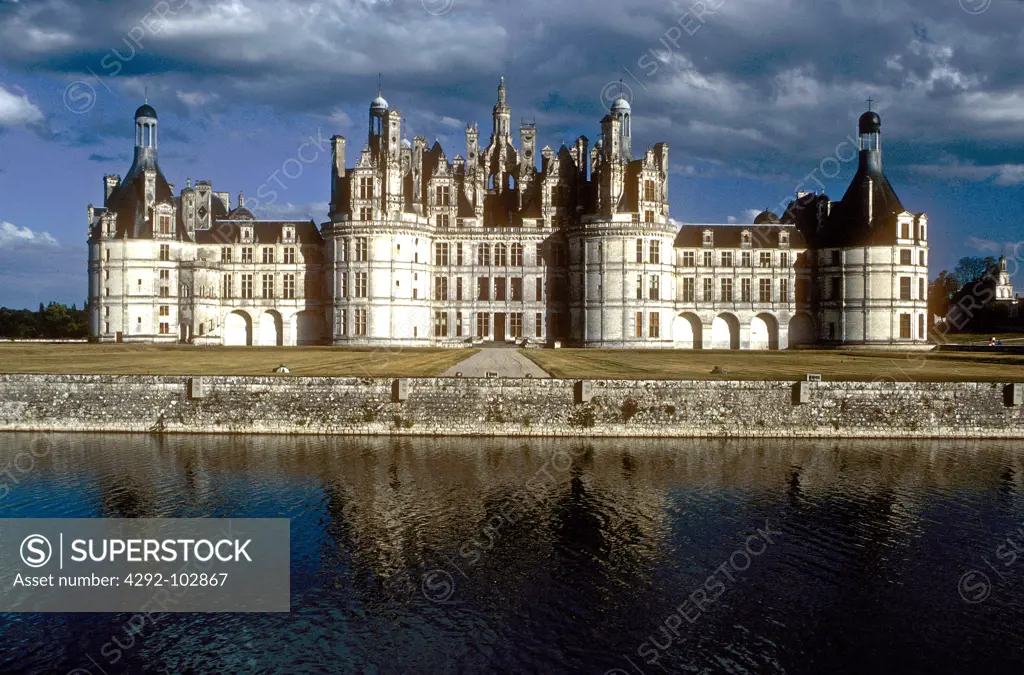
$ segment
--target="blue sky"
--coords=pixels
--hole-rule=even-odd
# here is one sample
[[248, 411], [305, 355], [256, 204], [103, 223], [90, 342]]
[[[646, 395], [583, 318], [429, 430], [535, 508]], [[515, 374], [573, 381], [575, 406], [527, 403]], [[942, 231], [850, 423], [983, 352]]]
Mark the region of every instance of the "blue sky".
[[1024, 239], [1019, 213], [1024, 195], [1024, 3], [1019, 0], [586, 0], [331, 0], [310, 3], [287, 0], [0, 0], [0, 306], [31, 307], [52, 299], [81, 305], [86, 296], [86, 206], [101, 203], [103, 174], [125, 174], [131, 163], [134, 112], [146, 92], [160, 116], [160, 164], [169, 181], [182, 188], [187, 178], [212, 180], [215, 189], [254, 196], [268, 182], [278, 196], [257, 210], [258, 215], [326, 220], [330, 153], [318, 145], [336, 133], [349, 138], [349, 164], [365, 140], [367, 110], [381, 73], [384, 96], [406, 116], [408, 135], [440, 140], [449, 158], [464, 152], [464, 125], [476, 120], [486, 141], [499, 76], [505, 75], [514, 122], [537, 119], [541, 146], [599, 136], [599, 120], [622, 84], [634, 107], [634, 148], [665, 141], [670, 145], [672, 217], [687, 222], [749, 222], [760, 209], [778, 207], [798, 189], [823, 189], [839, 200], [856, 168], [847, 140], [870, 96], [883, 119], [885, 169], [906, 208], [929, 213], [933, 275], [963, 255], [1015, 254], [1014, 243]]

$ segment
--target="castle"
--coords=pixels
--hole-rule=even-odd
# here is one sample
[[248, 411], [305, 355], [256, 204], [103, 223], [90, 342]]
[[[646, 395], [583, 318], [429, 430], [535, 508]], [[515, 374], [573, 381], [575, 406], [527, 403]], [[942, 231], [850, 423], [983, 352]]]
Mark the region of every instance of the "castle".
[[827, 196], [800, 192], [780, 217], [766, 210], [750, 225], [679, 224], [669, 218], [667, 144], [634, 151], [631, 105], [621, 96], [601, 121], [601, 135], [592, 147], [585, 136], [568, 147], [538, 149], [536, 123], [521, 123], [515, 145], [505, 82], [501, 79], [487, 145], [482, 148], [477, 124], [467, 126], [465, 154], [449, 159], [438, 142], [428, 148], [425, 137], [404, 138], [401, 113], [379, 95], [370, 103], [367, 138], [348, 167], [345, 137], [333, 136], [329, 222], [262, 220], [207, 182], [188, 183], [177, 196], [157, 165], [158, 117], [147, 103], [135, 112], [135, 157], [126, 177], [105, 176], [103, 207], [88, 206], [90, 338], [105, 342], [182, 342], [200, 345], [466, 346], [487, 342], [617, 348], [780, 349], [809, 344], [904, 349], [927, 346], [928, 217], [906, 211], [882, 171], [881, 118], [870, 110], [860, 118], [859, 168], [842, 200], [833, 203]]

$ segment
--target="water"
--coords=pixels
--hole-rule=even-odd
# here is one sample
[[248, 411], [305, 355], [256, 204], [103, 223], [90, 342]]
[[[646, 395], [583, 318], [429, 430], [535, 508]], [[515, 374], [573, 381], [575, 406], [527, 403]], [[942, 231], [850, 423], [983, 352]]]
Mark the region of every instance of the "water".
[[0, 614], [0, 673], [561, 673], [1021, 673], [1024, 645], [1024, 449], [1011, 442], [683, 441], [394, 440], [0, 434], [0, 465], [9, 471], [0, 517], [287, 517], [292, 519], [292, 612], [288, 614], [163, 614], [132, 632], [129, 614]]

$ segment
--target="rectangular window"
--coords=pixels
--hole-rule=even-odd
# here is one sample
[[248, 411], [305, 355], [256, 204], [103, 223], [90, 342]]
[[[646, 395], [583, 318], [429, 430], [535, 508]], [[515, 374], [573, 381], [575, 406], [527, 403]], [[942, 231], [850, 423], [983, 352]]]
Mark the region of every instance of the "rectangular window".
[[497, 266], [503, 267], [507, 265], [506, 247], [504, 244], [496, 244], [494, 248], [494, 265]]
[[636, 263], [643, 263], [643, 239], [636, 239]]
[[456, 337], [463, 337], [463, 315], [461, 311], [456, 314]]
[[660, 278], [656, 275], [652, 275], [650, 278], [650, 290], [649, 296], [651, 300], [660, 300]]
[[523, 337], [523, 313], [512, 313], [509, 315], [510, 319], [510, 336], [517, 339]]
[[750, 278], [742, 278], [741, 281], [741, 302], [747, 303], [751, 301], [751, 293], [752, 283]]
[[295, 264], [295, 247], [285, 247], [283, 250], [283, 264]]
[[264, 274], [262, 277], [262, 298], [266, 299], [270, 299], [274, 298], [274, 279], [273, 275]]
[[649, 338], [660, 338], [660, 314], [657, 312], [652, 312], [649, 316]]
[[923, 301], [927, 299], [925, 279], [923, 278], [919, 278], [919, 289], [918, 299]]
[[657, 201], [657, 195], [656, 182], [653, 180], [644, 180], [644, 201]]
[[789, 259], [788, 252], [780, 252], [779, 257], [779, 264], [781, 267], [788, 268], [789, 266]]
[[295, 274], [285, 274], [283, 277], [283, 299], [295, 299]]
[[702, 298], [704, 302], [714, 302], [713, 291], [713, 280], [710, 278], [704, 278], [703, 281], [703, 291]]
[[159, 294], [162, 298], [170, 297], [170, 270], [160, 270], [159, 277], [161, 285], [159, 290]]
[[168, 244], [160, 244], [159, 255], [161, 261], [170, 261], [170, 248]]
[[752, 255], [750, 251], [745, 251], [741, 253], [741, 265], [744, 267], [752, 267]]
[[490, 299], [490, 279], [487, 277], [478, 277], [478, 300], [482, 301], [486, 301]]
[[222, 276], [221, 293], [221, 298], [232, 298], [232, 274], [225, 274]]
[[681, 295], [680, 300], [683, 302], [695, 302], [695, 279], [691, 277], [682, 278]]
[[274, 264], [274, 248], [264, 247], [262, 250], [262, 260], [263, 264]]
[[341, 280], [341, 297], [345, 298], [349, 298], [349, 278], [347, 273], [343, 273], [340, 278]]
[[228, 263], [232, 262], [232, 249], [229, 247], [221, 247], [221, 257], [220, 259], [222, 263]]
[[543, 314], [538, 312], [539, 313], [535, 313], [535, 338], [542, 338], [543, 328]]
[[691, 251], [685, 251], [682, 255], [682, 266], [687, 267], [695, 267], [695, 252]]
[[660, 241], [656, 240], [649, 241], [649, 262], [652, 264], [660, 264]]
[[904, 339], [911, 339], [911, 314], [900, 314], [900, 337]]
[[438, 185], [435, 189], [435, 205], [440, 206], [450, 206], [451, 202], [451, 188], [447, 185]]
[[726, 267], [733, 267], [733, 256], [732, 252], [725, 251], [721, 253], [721, 266]]
[[372, 220], [372, 208], [364, 206], [360, 208], [360, 220], [367, 221]]
[[536, 257], [536, 266], [540, 267], [544, 265], [543, 252], [543, 244], [536, 244], [536, 249], [535, 253]]
[[729, 303], [733, 302], [733, 280], [730, 278], [724, 278], [720, 280], [721, 300], [723, 302]]
[[366, 262], [368, 259], [368, 243], [366, 238], [356, 238], [354, 241], [354, 246], [355, 262]]
[[911, 300], [912, 281], [910, 277], [900, 277], [900, 300]]
[[463, 300], [463, 277], [456, 277], [456, 300], [460, 301]]
[[771, 252], [759, 252], [759, 266], [763, 268], [770, 267], [772, 266], [772, 256]]
[[512, 301], [523, 301], [523, 279], [518, 277], [510, 279], [511, 289], [511, 297]]
[[643, 300], [643, 274], [636, 274], [636, 300]]
[[367, 309], [363, 308], [355, 309], [353, 313], [354, 325], [354, 334], [357, 336], [367, 336]]
[[490, 313], [477, 313], [477, 337], [486, 338], [490, 336]]
[[159, 215], [159, 233], [162, 234], [168, 235], [172, 234], [172, 221], [170, 215]]
[[169, 316], [170, 314], [169, 310], [169, 306], [160, 306], [159, 312], [159, 316], [163, 317], [165, 316]]
[[772, 302], [772, 279], [759, 279], [759, 302], [764, 303], [768, 303]]
[[535, 280], [535, 301], [540, 303], [543, 299], [543, 280], [538, 276]]
[[918, 339], [926, 339], [925, 322], [925, 316], [922, 314], [918, 314]]
[[635, 317], [635, 323], [634, 336], [637, 338], [643, 338], [643, 312], [636, 312]]
[[159, 328], [160, 334], [166, 335], [170, 333], [169, 327], [169, 323], [165, 322], [161, 322]]
[[373, 177], [361, 177], [359, 180], [359, 199], [372, 199], [374, 194]]
[[490, 266], [490, 248], [488, 244], [480, 244], [477, 248], [477, 266]]
[[910, 239], [910, 227], [909, 223], [903, 222], [905, 223], [901, 223], [901, 239]]
[[842, 277], [831, 277], [831, 299], [836, 301], [841, 300], [842, 296]]
[[713, 253], [710, 251], [704, 251], [703, 254], [703, 263], [702, 263], [704, 267], [712, 267], [713, 263]]
[[506, 300], [506, 289], [507, 283], [505, 277], [494, 278], [494, 300], [498, 301], [502, 301]]
[[448, 243], [435, 243], [435, 265], [445, 266], [449, 265], [449, 255], [450, 249]]
[[434, 327], [434, 337], [448, 337], [448, 312], [438, 311], [440, 312], [435, 312]]
[[360, 298], [364, 298], [368, 297], [368, 273], [364, 272], [356, 272], [354, 277], [355, 287], [355, 297]]
[[461, 266], [464, 264], [463, 249], [463, 244], [459, 242], [456, 246], [456, 265]]
[[900, 265], [912, 265], [912, 251], [907, 249], [900, 249]]
[[448, 277], [434, 277], [434, 300], [448, 300]]
[[655, 215], [654, 211], [650, 210], [645, 210], [644, 215], [644, 222], [647, 224], [651, 224], [655, 223]]
[[919, 263], [917, 263], [921, 266], [925, 266], [926, 264], [926, 255], [924, 251], [920, 251], [919, 254]]
[[242, 263], [253, 263], [253, 247], [242, 247]]
[[789, 302], [789, 294], [788, 292], [789, 288], [788, 279], [781, 279], [779, 283], [779, 292], [780, 302], [787, 303]]
[[241, 281], [242, 286], [241, 289], [241, 297], [244, 299], [253, 299], [253, 274], [243, 274]]

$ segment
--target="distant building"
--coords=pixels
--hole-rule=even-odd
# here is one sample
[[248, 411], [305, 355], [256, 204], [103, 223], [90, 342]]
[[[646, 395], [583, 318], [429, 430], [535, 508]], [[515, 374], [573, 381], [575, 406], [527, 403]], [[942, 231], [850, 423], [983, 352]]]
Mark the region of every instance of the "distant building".
[[842, 201], [833, 203], [824, 195], [800, 194], [781, 217], [766, 211], [751, 225], [677, 224], [668, 217], [668, 146], [662, 142], [634, 155], [631, 105], [621, 96], [602, 120], [600, 139], [537, 151], [537, 125], [523, 122], [514, 144], [506, 86], [501, 79], [488, 144], [482, 148], [477, 125], [467, 126], [465, 154], [449, 160], [438, 142], [428, 149], [425, 138], [404, 139], [401, 114], [379, 95], [370, 105], [367, 140], [348, 167], [345, 137], [334, 136], [329, 221], [318, 228], [313, 222], [257, 220], [240, 199], [232, 211], [226, 193], [215, 193], [208, 182], [189, 183], [176, 198], [157, 165], [157, 113], [147, 104], [136, 112], [136, 158], [126, 177], [106, 176], [104, 207], [89, 207], [90, 326], [93, 340], [245, 345], [465, 346], [481, 342], [554, 343], [591, 347], [781, 349], [797, 344], [904, 347], [926, 344], [927, 218], [904, 210], [882, 171], [880, 119], [871, 111], [860, 118], [860, 168]]

